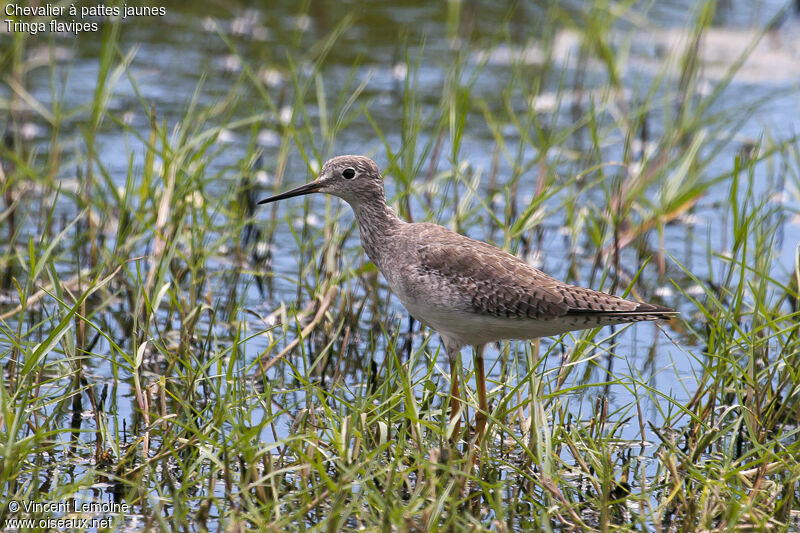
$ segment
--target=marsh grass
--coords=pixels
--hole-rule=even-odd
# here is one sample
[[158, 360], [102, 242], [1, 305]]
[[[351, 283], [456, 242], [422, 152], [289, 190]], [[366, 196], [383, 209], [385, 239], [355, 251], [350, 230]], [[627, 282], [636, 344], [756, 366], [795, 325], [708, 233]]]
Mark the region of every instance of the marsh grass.
[[[739, 150], [735, 134], [768, 97], [728, 105], [723, 97], [741, 61], [704, 96], [695, 90], [702, 69], [696, 45], [669, 55], [650, 81], [628, 95], [629, 37], [619, 38], [620, 18], [637, 19], [616, 3], [578, 14], [549, 8], [546, 28], [573, 28], [581, 44], [566, 67], [547, 43], [536, 67], [517, 57], [502, 71], [509, 77], [496, 93], [481, 82], [499, 71], [490, 53], [540, 41], [500, 31], [489, 43], [460, 43], [461, 3], [447, 3], [447, 37], [455, 45], [442, 74], [441, 94], [427, 94], [421, 84], [427, 43], [404, 42], [405, 75], [384, 94], [377, 94], [358, 59], [337, 85], [326, 78], [326, 58], [356, 20], [344, 19], [306, 52], [289, 53], [279, 65], [286, 77], [280, 90], [269, 87], [241, 43], [218, 26], [218, 35], [243, 67], [224, 92], [208, 100], [203, 78], [180, 113], [165, 113], [141, 91], [117, 24], [105, 24], [94, 92], [89, 102], [68, 102], [62, 87], [71, 67], [49, 59], [50, 107], [33, 97], [26, 54], [34, 39], [15, 34], [0, 57], [10, 136], [1, 148], [3, 194], [0, 410], [0, 519], [48, 517], [49, 513], [13, 513], [9, 501], [108, 500], [130, 504], [130, 513], [114, 515], [116, 526], [154, 529], [373, 530], [710, 530], [788, 528], [798, 510], [798, 267], [780, 269], [781, 234], [797, 203], [776, 203], [774, 193], [797, 194], [800, 164], [795, 140], [774, 140], [767, 134]], [[489, 435], [480, 450], [470, 446], [470, 424], [457, 428], [447, 415], [449, 368], [436, 336], [408, 319], [360, 250], [347, 211], [337, 201], [317, 199], [256, 211], [259, 196], [315, 169], [358, 124], [372, 140], [364, 149], [384, 161], [391, 200], [405, 218], [439, 221], [532, 260], [565, 244], [554, 265], [571, 281], [677, 306], [682, 317], [657, 327], [603, 329], [543, 341], [497, 345], [489, 365]], [[111, 102], [124, 79], [133, 88], [138, 122], [131, 123]], [[710, 30], [714, 4], [708, 1], [693, 16], [690, 43]], [[125, 151], [109, 160], [102, 143], [109, 131], [124, 132]], [[24, 121], [46, 124], [49, 137], [33, 143], [19, 134]], [[474, 380], [466, 349], [459, 370], [462, 384]], [[464, 418], [473, 420], [477, 401], [468, 385]], [[388, 97], [394, 112], [377, 116], [372, 103]], [[264, 129], [278, 138], [269, 150], [254, 140]], [[712, 236], [690, 218], [715, 216]], [[475, 144], [487, 149], [488, 169], [475, 162]]]

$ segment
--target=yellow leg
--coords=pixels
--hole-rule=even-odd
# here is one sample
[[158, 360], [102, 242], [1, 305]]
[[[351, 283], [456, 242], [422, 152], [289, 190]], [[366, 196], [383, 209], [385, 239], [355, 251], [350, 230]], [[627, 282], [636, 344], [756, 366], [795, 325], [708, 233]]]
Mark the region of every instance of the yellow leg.
[[445, 335], [441, 336], [448, 357], [451, 371], [451, 386], [449, 402], [450, 412], [450, 418], [449, 422], [452, 424], [454, 419], [458, 419], [455, 423], [453, 431], [450, 438], [454, 441], [457, 441], [460, 430], [460, 415], [461, 407], [459, 386], [458, 373], [458, 358], [461, 346]]
[[475, 423], [476, 429], [476, 443], [480, 445], [485, 434], [488, 416], [488, 406], [486, 390], [486, 385], [484, 365], [484, 358], [483, 356], [485, 345], [476, 346], [475, 365], [476, 382], [479, 402], [479, 408], [476, 412], [476, 419]]
[[458, 369], [454, 362], [451, 362], [451, 388], [449, 405], [450, 403], [450, 422], [452, 423], [454, 417], [458, 419], [455, 424], [452, 436], [451, 438], [456, 438], [460, 432], [460, 403], [459, 396], [460, 394], [458, 380]]

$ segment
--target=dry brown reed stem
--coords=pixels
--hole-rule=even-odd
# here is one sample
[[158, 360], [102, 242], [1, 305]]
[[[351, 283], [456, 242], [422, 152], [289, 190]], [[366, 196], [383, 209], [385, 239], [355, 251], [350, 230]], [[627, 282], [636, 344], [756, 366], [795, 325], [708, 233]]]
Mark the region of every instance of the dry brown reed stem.
[[[52, 283], [39, 290], [26, 300], [25, 307], [21, 304], [10, 310], [0, 314], [0, 320], [5, 320], [23, 311], [38, 302], [54, 290], [56, 284]], [[76, 292], [80, 290], [81, 284], [81, 280], [86, 279], [90, 274], [90, 269], [81, 269], [79, 273], [64, 282], [60, 283], [60, 286], [70, 292]], [[91, 290], [92, 293], [106, 284], [119, 273], [122, 267], [120, 264], [111, 274], [100, 280]], [[141, 258], [139, 257], [127, 260], [132, 262]]]
[[334, 285], [328, 287], [321, 300], [318, 308], [312, 321], [302, 330], [300, 335], [297, 337], [278, 354], [266, 362], [264, 360], [267, 354], [261, 356], [258, 367], [254, 375], [255, 380], [259, 378], [271, 368], [275, 364], [294, 349], [302, 339], [307, 337], [316, 327], [321, 321], [332, 302], [338, 292], [338, 287]]
[[172, 237], [168, 235], [164, 235], [164, 233], [170, 213], [172, 209], [172, 198], [175, 186], [175, 172], [174, 167], [171, 167], [167, 173], [167, 182], [161, 198], [157, 214], [154, 234], [155, 240], [150, 262], [150, 268], [145, 285], [145, 292], [149, 294], [158, 271], [158, 265], [166, 248], [166, 244]]
[[[0, 320], [5, 320], [19, 313], [40, 301], [43, 298], [53, 291], [55, 284], [50, 284], [45, 287], [40, 289], [27, 300], [24, 309], [22, 303], [10, 310], [0, 314]], [[62, 287], [70, 291], [77, 291], [79, 287], [81, 279], [85, 279], [89, 274], [89, 269], [82, 269], [79, 274], [60, 284]]]
[[[644, 221], [640, 224], [634, 227], [629, 227], [620, 234], [617, 246], [621, 249], [627, 246], [637, 238], [643, 234], [655, 228], [660, 224], [664, 225], [675, 220], [695, 205], [699, 201], [702, 196], [699, 195], [690, 199], [676, 208], [669, 212], [652, 217]], [[612, 243], [605, 248], [602, 253], [602, 256], [605, 260], [614, 251], [615, 245]]]

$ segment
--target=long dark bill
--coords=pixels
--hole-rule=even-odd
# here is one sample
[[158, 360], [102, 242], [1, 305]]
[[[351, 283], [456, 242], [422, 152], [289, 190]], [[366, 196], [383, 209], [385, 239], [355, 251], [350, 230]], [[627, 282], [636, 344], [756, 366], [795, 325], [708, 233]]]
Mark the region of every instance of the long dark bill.
[[304, 185], [297, 187], [286, 192], [263, 199], [258, 202], [259, 205], [269, 203], [280, 200], [312, 193], [313, 193], [323, 186], [317, 180]]

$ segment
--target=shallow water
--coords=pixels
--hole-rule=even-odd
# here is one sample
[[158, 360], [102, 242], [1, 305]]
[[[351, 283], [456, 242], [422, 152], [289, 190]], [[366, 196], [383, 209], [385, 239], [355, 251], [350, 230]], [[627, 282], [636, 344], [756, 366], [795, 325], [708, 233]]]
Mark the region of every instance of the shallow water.
[[[311, 3], [308, 14], [297, 15], [293, 2], [274, 3], [264, 11], [236, 1], [208, 11], [203, 4], [169, 7], [164, 19], [128, 21], [122, 27], [122, 51], [135, 51], [130, 68], [118, 78], [107, 107], [147, 138], [149, 124], [143, 105], [153, 106], [168, 125], [179, 123], [194, 93], [202, 106], [217, 102], [244, 71], [242, 61], [254, 68], [275, 100], [276, 110], [263, 109], [266, 118], [255, 131], [255, 142], [263, 148], [259, 166], [266, 174], [261, 193], [271, 195], [280, 143], [279, 124], [302, 119], [291, 115], [290, 96], [295, 90], [285, 66], [288, 54], [302, 71], [312, 69], [307, 52], [350, 15], [353, 19], [331, 48], [318, 77], [334, 99], [341, 89], [364, 86], [356, 105], [364, 105], [394, 151], [402, 146], [402, 89], [408, 78], [417, 88], [422, 118], [436, 108], [456, 58], [466, 56], [461, 81], [477, 73], [469, 95], [493, 113], [504, 110], [503, 92], [512, 76], [542, 77], [542, 87], [534, 102], [515, 94], [507, 100], [520, 114], [531, 104], [557, 126], [570, 125], [575, 108], [599, 107], [606, 127], [613, 125], [620, 104], [631, 105], [643, 98], [654, 76], [661, 74], [663, 60], [680, 41], [679, 36], [694, 2], [657, 2], [646, 16], [633, 14], [613, 32], [614, 45], [631, 50], [621, 76], [622, 98], [591, 90], [607, 82], [602, 63], [577, 63], [580, 41], [574, 29], [541, 27], [545, 6], [526, 2], [509, 22], [507, 39], [496, 34], [505, 19], [505, 2], [487, 4], [408, 2], [403, 6], [387, 6], [382, 3]], [[715, 155], [707, 174], [728, 172], [733, 156], [768, 132], [773, 138], [784, 139], [800, 131], [796, 86], [800, 75], [800, 18], [791, 10], [759, 45], [715, 105], [724, 113], [735, 113], [739, 102], [763, 99], [756, 112], [733, 132], [734, 140]], [[628, 329], [617, 338], [615, 367], [682, 402], [693, 394], [700, 363], [686, 356], [688, 338], [664, 325], [641, 324]], [[688, 267], [700, 280], [711, 278], [720, 263], [707, 260], [706, 238], [714, 252], [725, 252], [728, 246], [723, 214], [728, 193], [728, 182], [712, 188], [686, 221], [665, 226], [664, 251]], [[784, 4], [780, 2], [721, 2], [701, 56], [708, 66], [696, 87], [700, 94], [710, 91], [744, 47]], [[67, 108], [93, 100], [100, 37], [36, 39], [27, 53], [45, 58], [55, 52], [59, 67], [55, 82], [57, 96]], [[560, 279], [565, 279], [574, 253], [586, 260], [574, 281], [600, 288], [590, 266], [596, 252], [565, 234], [569, 208], [557, 194], [550, 201], [535, 244], [537, 266]], [[265, 297], [249, 275], [240, 278], [246, 306], [265, 316], [297, 296], [298, 244], [283, 221], [272, 244], [274, 291]], [[500, 188], [513, 171], [505, 158], [494, 159], [497, 142], [478, 108], [469, 110], [458, 160], [488, 175], [495, 168]], [[145, 160], [141, 141], [107, 120], [98, 137], [99, 157], [112, 179], [123, 185], [129, 164], [141, 168]], [[217, 154], [208, 167], [210, 192], [225, 191], [235, 184], [254, 132], [246, 127], [221, 134]], [[320, 158], [343, 153], [368, 153], [383, 167], [389, 162], [383, 145], [363, 113], [358, 113]], [[662, 278], [652, 264], [643, 271], [640, 285], [691, 320], [695, 310], [669, 282], [674, 276], [687, 292], [692, 290], [678, 269], [671, 266]], [[591, 151], [591, 140], [585, 128], [549, 150], [548, 156], [566, 176], [580, 171], [580, 158], [564, 154]], [[797, 219], [788, 218], [781, 226], [775, 276], [786, 277], [793, 270], [800, 229]], [[434, 221], [453, 227], [452, 203], [444, 195], [467, 194], [464, 184], [430, 183]], [[782, 189], [763, 165], [755, 179], [757, 196], [774, 194], [787, 211], [797, 213], [799, 191]], [[503, 244], [503, 232], [490, 229], [489, 216], [479, 210], [462, 231], [473, 237]], [[52, 107], [50, 71], [39, 67], [29, 77], [31, 95], [46, 108]], [[382, 321], [388, 330], [407, 327], [406, 312], [393, 297], [388, 316], [373, 317], [369, 309], [360, 317], [366, 331], [373, 319]], [[279, 190], [313, 178], [294, 146]], [[34, 113], [26, 113], [26, 143], [47, 148], [48, 125]], [[520, 213], [534, 195], [536, 169], [521, 177], [514, 207]], [[128, 381], [117, 382], [118, 419], [130, 419], [135, 405]], [[315, 198], [305, 219], [314, 239], [319, 238], [327, 200]], [[583, 394], [569, 403], [577, 418], [588, 418], [594, 408], [595, 395]], [[279, 203], [278, 220], [302, 218], [302, 200]], [[242, 90], [239, 114], [243, 117], [264, 105], [258, 95]], [[86, 116], [66, 121], [61, 136], [79, 143]], [[626, 406], [635, 399], [625, 387], [610, 387], [611, 406]], [[434, 174], [451, 170], [451, 143], [445, 137]], [[604, 161], [622, 160], [623, 138], [602, 146]], [[315, 125], [321, 118], [314, 89], [306, 100], [307, 121]], [[65, 190], [80, 184], [68, 157], [60, 176]], [[356, 232], [352, 232], [346, 246], [346, 260], [362, 261]], [[553, 72], [543, 72], [544, 35], [552, 37]], [[491, 377], [499, 377], [501, 352], [494, 346], [487, 351]], [[623, 268], [631, 275], [639, 268], [637, 253], [627, 249], [622, 257]], [[333, 199], [332, 209], [340, 209], [339, 228], [352, 226], [352, 213]], [[95, 361], [94, 376], [100, 383], [113, 375], [107, 363]], [[509, 147], [519, 144], [519, 131], [507, 125], [500, 131]], [[585, 194], [588, 208], [604, 204], [602, 189], [596, 188]], [[543, 366], [552, 372], [560, 368], [562, 348], [556, 348]], [[265, 338], [248, 343], [251, 361], [270, 345]], [[591, 379], [603, 380], [605, 357], [598, 353], [599, 366], [587, 371]], [[428, 212], [416, 199], [410, 210], [416, 221], [426, 218]], [[631, 427], [622, 432], [629, 439], [657, 440]], [[663, 420], [658, 407], [652, 404], [645, 415], [657, 426]], [[222, 272], [236, 267], [222, 256], [209, 264]], [[401, 190], [392, 174], [386, 175], [389, 199]], [[66, 203], [55, 214], [71, 219], [77, 214], [73, 204]], [[661, 116], [650, 119], [650, 138], [659, 138]], [[236, 57], [216, 32], [218, 28], [228, 36], [242, 58]], [[363, 381], [366, 362], [359, 363], [351, 379]], [[422, 127], [416, 146], [425, 146], [430, 128]], [[224, 299], [231, 288], [219, 284], [213, 297]], [[499, 194], [493, 211], [501, 215], [507, 206]], [[258, 220], [267, 225], [271, 208], [258, 210]], [[578, 77], [589, 90], [569, 92]], [[522, 159], [533, 162], [539, 154], [528, 149]], [[459, 28], [447, 23], [458, 8]], [[565, 8], [580, 12], [583, 2], [572, 2]], [[7, 100], [11, 90], [3, 82], [0, 95]], [[478, 192], [486, 195], [488, 181], [479, 181]], [[657, 250], [660, 242], [653, 234], [648, 245]], [[434, 354], [439, 340], [433, 339], [427, 349]], [[518, 362], [524, 347], [512, 347]], [[413, 347], [420, 346], [423, 336], [416, 334]], [[279, 364], [271, 372], [289, 372]], [[59, 275], [73, 275], [66, 265]], [[35, 226], [22, 231], [35, 236]], [[0, 44], [11, 41], [0, 33]], [[253, 319], [253, 329], [264, 327]], [[288, 433], [290, 422], [279, 430]]]

